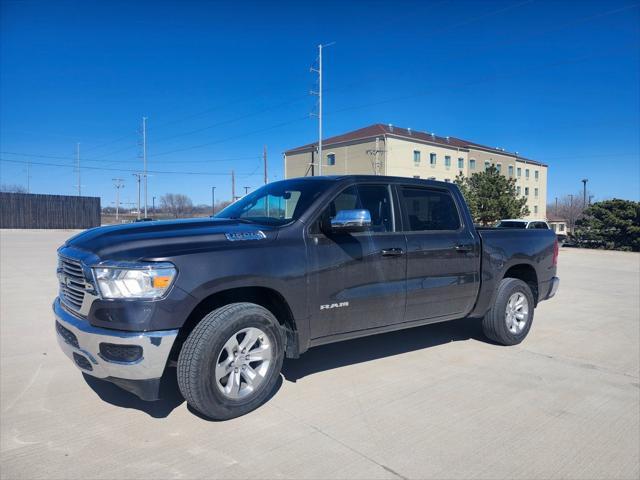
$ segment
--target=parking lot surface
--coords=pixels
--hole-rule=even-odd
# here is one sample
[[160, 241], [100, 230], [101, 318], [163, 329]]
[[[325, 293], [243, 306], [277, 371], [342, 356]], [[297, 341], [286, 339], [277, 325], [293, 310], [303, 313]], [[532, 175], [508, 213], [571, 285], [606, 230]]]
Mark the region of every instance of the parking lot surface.
[[51, 305], [57, 291], [55, 250], [72, 231], [4, 231], [0, 231], [0, 407], [1, 411], [0, 474], [1, 478], [402, 478], [639, 478], [640, 465], [640, 254], [562, 249], [559, 262], [560, 289], [557, 297], [538, 306], [530, 336], [520, 346], [504, 347], [486, 342], [476, 321], [460, 320], [315, 348], [297, 360], [286, 360], [280, 387], [267, 404], [247, 416], [225, 422], [206, 421], [188, 409], [174, 384], [168, 384], [161, 402], [145, 403], [111, 385], [84, 377], [57, 348]]

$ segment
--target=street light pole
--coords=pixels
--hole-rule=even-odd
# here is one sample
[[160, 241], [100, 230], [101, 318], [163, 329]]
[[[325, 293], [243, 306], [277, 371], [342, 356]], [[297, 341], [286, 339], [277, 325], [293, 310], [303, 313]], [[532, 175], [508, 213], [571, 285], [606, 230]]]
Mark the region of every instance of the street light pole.
[[587, 205], [587, 186], [588, 178], [587, 180], [586, 178], [581, 180], [583, 184], [583, 209], [585, 209]]
[[214, 186], [211, 187], [212, 197], [212, 216], [215, 216], [215, 191], [216, 187]]

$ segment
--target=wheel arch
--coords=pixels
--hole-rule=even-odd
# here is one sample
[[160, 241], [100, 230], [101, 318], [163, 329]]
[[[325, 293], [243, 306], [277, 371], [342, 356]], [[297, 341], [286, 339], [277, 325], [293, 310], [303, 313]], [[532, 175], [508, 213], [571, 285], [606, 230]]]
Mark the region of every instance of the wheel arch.
[[535, 305], [537, 305], [539, 297], [539, 291], [538, 276], [536, 270], [531, 264], [524, 263], [520, 263], [511, 266], [504, 272], [503, 278], [513, 278], [521, 280], [529, 285], [533, 295]]
[[189, 335], [206, 314], [220, 307], [233, 303], [244, 302], [253, 303], [261, 306], [270, 311], [278, 321], [285, 336], [287, 356], [297, 357], [299, 352], [296, 322], [289, 304], [281, 293], [269, 287], [257, 286], [243, 286], [218, 291], [203, 298], [193, 309], [180, 329], [172, 350], [171, 359], [176, 360], [184, 342]]

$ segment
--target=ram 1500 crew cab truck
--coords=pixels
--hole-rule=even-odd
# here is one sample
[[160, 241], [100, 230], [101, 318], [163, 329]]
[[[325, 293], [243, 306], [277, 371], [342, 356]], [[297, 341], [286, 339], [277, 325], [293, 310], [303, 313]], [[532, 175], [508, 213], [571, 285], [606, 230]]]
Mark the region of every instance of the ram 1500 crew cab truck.
[[149, 222], [94, 228], [69, 239], [59, 250], [59, 295], [53, 303], [58, 341], [65, 354], [86, 374], [105, 379], [147, 400], [157, 400], [159, 382], [166, 368], [177, 367], [178, 386], [189, 405], [208, 417], [223, 419], [245, 414], [262, 404], [275, 387], [284, 356], [295, 358], [312, 346], [464, 317], [478, 318], [488, 338], [503, 345], [519, 344], [530, 331], [536, 304], [555, 295], [559, 282], [556, 273], [558, 246], [552, 230], [476, 229], [459, 189], [450, 183], [378, 176], [342, 176], [289, 179], [268, 184], [228, 206], [213, 218]]

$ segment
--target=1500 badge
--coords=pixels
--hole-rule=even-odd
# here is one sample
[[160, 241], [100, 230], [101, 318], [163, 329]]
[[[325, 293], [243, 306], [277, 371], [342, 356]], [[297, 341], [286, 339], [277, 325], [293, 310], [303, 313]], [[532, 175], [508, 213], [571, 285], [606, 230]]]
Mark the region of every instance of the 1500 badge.
[[349, 302], [342, 302], [338, 303], [335, 303], [322, 305], [320, 306], [320, 310], [325, 310], [337, 308], [347, 307], [349, 306]]

